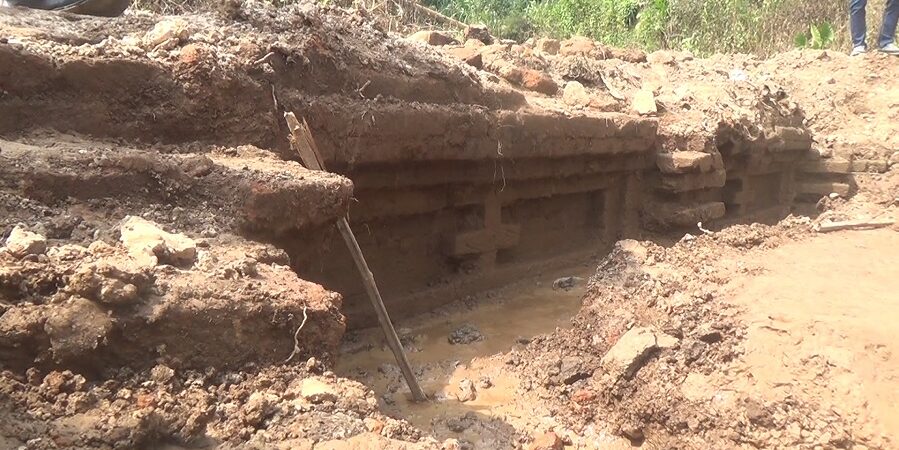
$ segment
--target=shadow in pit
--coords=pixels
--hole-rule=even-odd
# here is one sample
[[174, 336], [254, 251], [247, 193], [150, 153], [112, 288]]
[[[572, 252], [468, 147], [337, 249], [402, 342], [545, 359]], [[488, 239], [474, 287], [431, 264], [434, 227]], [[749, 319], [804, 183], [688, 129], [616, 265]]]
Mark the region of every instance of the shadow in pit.
[[[518, 376], [513, 366], [507, 365], [505, 353], [528, 342], [533, 336], [552, 332], [558, 327], [567, 327], [580, 308], [584, 283], [571, 290], [553, 290], [553, 282], [561, 272], [484, 294], [484, 301], [469, 300], [399, 323], [398, 330], [418, 380], [431, 399], [428, 403], [414, 403], [404, 379], [378, 329], [358, 330], [347, 336], [342, 354], [336, 368], [338, 374], [364, 383], [376, 392], [381, 411], [392, 417], [405, 420], [438, 440], [457, 439], [477, 449], [513, 448], [532, 432], [536, 422], [550, 413], [536, 410], [536, 406], [524, 403], [520, 394]], [[573, 273], [585, 280], [587, 273]], [[577, 272], [587, 272], [587, 267], [580, 267]], [[451, 334], [458, 342], [451, 344]]]

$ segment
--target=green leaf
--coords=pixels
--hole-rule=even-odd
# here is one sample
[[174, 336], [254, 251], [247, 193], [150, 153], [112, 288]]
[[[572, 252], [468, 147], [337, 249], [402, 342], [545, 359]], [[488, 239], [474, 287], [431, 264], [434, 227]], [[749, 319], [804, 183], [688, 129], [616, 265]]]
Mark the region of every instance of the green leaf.
[[833, 26], [829, 23], [823, 23], [818, 26], [818, 30], [821, 37], [821, 42], [824, 47], [829, 47], [835, 40], [835, 32]]
[[822, 37], [821, 33], [818, 27], [814, 25], [810, 25], [811, 39], [811, 47], [817, 49], [821, 49], [823, 44]]
[[807, 48], [809, 45], [809, 36], [805, 33], [799, 32], [794, 38], [794, 43], [797, 48]]

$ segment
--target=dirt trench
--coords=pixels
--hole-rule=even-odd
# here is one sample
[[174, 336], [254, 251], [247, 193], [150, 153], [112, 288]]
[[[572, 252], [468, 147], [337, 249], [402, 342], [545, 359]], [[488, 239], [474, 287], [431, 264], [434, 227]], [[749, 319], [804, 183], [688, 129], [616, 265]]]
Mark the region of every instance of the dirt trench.
[[[825, 155], [812, 116], [755, 61], [701, 60], [678, 53], [614, 56], [584, 50], [556, 56], [519, 44], [478, 45], [482, 68], [458, 62], [455, 53], [384, 33], [360, 12], [304, 3], [281, 10], [247, 1], [235, 9], [178, 18], [136, 13], [116, 21], [13, 9], [0, 14], [0, 178], [3, 236], [44, 242], [23, 252], [8, 245], [0, 255], [2, 398], [9, 406], [9, 441], [45, 448], [177, 445], [207, 447], [247, 444], [292, 448], [361, 436], [370, 445], [467, 446], [487, 438], [484, 448], [521, 447], [544, 431], [557, 430], [569, 446], [592, 442], [626, 446], [650, 436], [674, 436], [685, 425], [705, 442], [743, 443], [755, 434], [725, 435], [734, 422], [694, 421], [646, 409], [655, 399], [636, 406], [618, 403], [622, 392], [640, 387], [632, 378], [610, 388], [598, 376], [601, 356], [631, 327], [648, 324], [642, 315], [631, 322], [591, 322], [596, 290], [622, 280], [593, 273], [593, 267], [613, 261], [626, 239], [667, 246], [743, 223], [777, 223], [791, 214], [830, 208], [859, 191], [859, 181], [890, 169], [884, 153]], [[352, 262], [331, 224], [347, 213], [395, 321], [418, 325], [400, 332], [410, 352], [440, 355], [420, 360], [419, 374], [438, 402], [412, 406], [370, 327], [376, 323]], [[281, 115], [287, 110], [307, 118], [331, 174], [309, 171], [296, 164]], [[700, 322], [718, 320], [717, 310], [651, 322], [686, 343]], [[444, 338], [467, 320], [485, 332], [486, 342], [451, 347]], [[735, 356], [739, 331], [697, 363], [704, 371]], [[613, 415], [609, 429], [585, 428], [596, 399], [622, 413]], [[151, 251], [129, 239], [127, 225], [138, 217], [147, 222]], [[173, 260], [172, 238], [183, 234], [194, 254], [190, 261]], [[456, 386], [464, 381], [483, 391], [477, 400], [454, 402]], [[565, 92], [574, 84], [605, 101], [572, 103]], [[691, 343], [673, 347], [672, 358], [687, 366]], [[581, 343], [592, 326], [603, 326], [604, 342]], [[516, 414], [526, 400], [535, 410], [507, 422], [495, 416]], [[649, 90], [653, 111], [633, 106]], [[573, 397], [581, 417], [555, 400]], [[543, 87], [533, 90], [526, 75], [537, 74]], [[556, 343], [570, 354], [548, 358]], [[100, 424], [97, 433], [71, 433]], [[847, 442], [878, 442], [851, 435]], [[634, 293], [623, 290], [612, 305]]]

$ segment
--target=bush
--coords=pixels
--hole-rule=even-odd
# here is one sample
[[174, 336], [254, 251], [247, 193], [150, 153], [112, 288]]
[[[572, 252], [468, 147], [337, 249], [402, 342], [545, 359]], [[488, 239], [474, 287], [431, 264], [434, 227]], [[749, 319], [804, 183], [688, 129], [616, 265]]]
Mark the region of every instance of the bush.
[[636, 47], [652, 50], [663, 48], [687, 49], [699, 54], [744, 52], [764, 55], [791, 48], [797, 34], [808, 31], [811, 24], [842, 24], [835, 29], [836, 45], [846, 45], [846, 4], [842, 0], [518, 0], [431, 0], [431, 5], [464, 22], [487, 24], [496, 35], [520, 40], [533, 36], [569, 37], [575, 35], [584, 35], [613, 46]]

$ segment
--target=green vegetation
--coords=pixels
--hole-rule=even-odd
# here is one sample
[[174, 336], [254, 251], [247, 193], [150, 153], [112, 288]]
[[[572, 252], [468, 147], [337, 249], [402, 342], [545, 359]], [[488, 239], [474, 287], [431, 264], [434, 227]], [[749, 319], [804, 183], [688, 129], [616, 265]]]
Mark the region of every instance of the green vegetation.
[[794, 42], [797, 48], [827, 49], [831, 46], [835, 39], [833, 28], [830, 24], [826, 23], [825, 24], [811, 25], [808, 33], [803, 32], [796, 35]]
[[[609, 45], [653, 50], [666, 48], [690, 50], [699, 55], [718, 53], [754, 53], [762, 56], [796, 47], [848, 49], [847, 2], [843, 0], [418, 0], [463, 22], [486, 24], [494, 35], [521, 41], [531, 37], [548, 37], [565, 38], [575, 35], [588, 36]], [[214, 8], [221, 1], [211, 0], [134, 0], [134, 7], [167, 13], [177, 13]], [[313, 0], [349, 7], [374, 8], [384, 2], [377, 0]], [[869, 2], [868, 16], [872, 31], [880, 24], [884, 2]], [[294, 3], [304, 0], [264, 0], [279, 5]], [[401, 26], [399, 30], [408, 31], [407, 27]]]
[[[663, 48], [687, 49], [699, 54], [742, 52], [764, 54], [793, 47], [796, 36], [809, 30], [810, 24], [826, 24], [813, 26], [808, 38], [809, 47], [821, 48], [843, 45], [846, 40], [839, 34], [847, 34], [844, 26], [837, 30], [827, 24], [842, 24], [846, 22], [845, 2], [834, 0], [536, 0], [426, 0], [429, 5], [466, 23], [484, 23], [498, 36], [520, 40], [535, 36], [566, 37], [582, 34], [613, 46], [637, 47], [652, 50]], [[814, 34], [827, 31], [816, 40]]]

